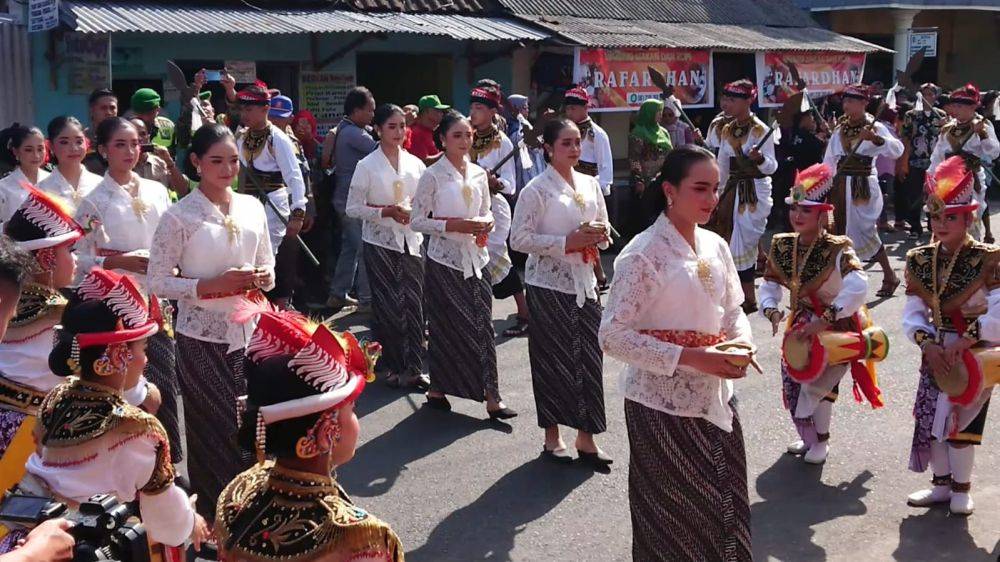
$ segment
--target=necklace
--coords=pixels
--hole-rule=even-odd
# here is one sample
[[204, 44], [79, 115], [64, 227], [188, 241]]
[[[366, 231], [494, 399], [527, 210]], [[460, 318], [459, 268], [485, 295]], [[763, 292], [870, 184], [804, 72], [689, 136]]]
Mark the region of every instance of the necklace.
[[500, 148], [500, 130], [495, 126], [491, 125], [487, 131], [482, 133], [478, 131], [474, 133], [472, 146], [470, 151], [470, 155], [473, 162], [478, 162], [481, 158], [485, 156], [495, 148]]
[[141, 220], [145, 220], [145, 215], [149, 209], [149, 205], [140, 198], [139, 187], [139, 183], [136, 177], [134, 175], [127, 184], [123, 186], [124, 189], [130, 198], [132, 211]]
[[793, 276], [790, 285], [790, 300], [792, 315], [793, 317], [798, 306], [799, 292], [801, 289], [801, 275], [815, 246], [817, 241], [820, 237], [818, 234], [809, 245], [800, 264], [798, 260], [799, 235], [794, 238], [792, 252], [792, 268]]
[[247, 129], [244, 134], [243, 145], [244, 156], [247, 162], [252, 162], [261, 152], [264, 146], [271, 135], [271, 127], [267, 126], [262, 129]]
[[239, 226], [230, 212], [231, 210], [231, 200], [219, 203], [209, 200], [223, 216], [223, 226], [227, 232], [229, 244], [231, 245], [235, 243], [240, 232]]
[[941, 275], [941, 284], [937, 274], [938, 257], [941, 244], [940, 242], [934, 246], [932, 257], [932, 309], [935, 324], [939, 327], [943, 325], [943, 321], [941, 313], [941, 296], [947, 288], [954, 267], [958, 260], [958, 258], [968, 241], [968, 237], [959, 248], [954, 252]]

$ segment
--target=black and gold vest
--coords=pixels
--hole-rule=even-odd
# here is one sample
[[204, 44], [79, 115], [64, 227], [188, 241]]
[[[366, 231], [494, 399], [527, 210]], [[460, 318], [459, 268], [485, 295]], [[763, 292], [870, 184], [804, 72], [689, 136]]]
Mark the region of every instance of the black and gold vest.
[[266, 462], [239, 474], [224, 490], [219, 498], [215, 531], [219, 540], [220, 551], [238, 559], [254, 562], [273, 561], [309, 562], [322, 559], [347, 560], [364, 553], [374, 559], [402, 562], [404, 554], [400, 541], [388, 525], [355, 505], [332, 477], [292, 470]]

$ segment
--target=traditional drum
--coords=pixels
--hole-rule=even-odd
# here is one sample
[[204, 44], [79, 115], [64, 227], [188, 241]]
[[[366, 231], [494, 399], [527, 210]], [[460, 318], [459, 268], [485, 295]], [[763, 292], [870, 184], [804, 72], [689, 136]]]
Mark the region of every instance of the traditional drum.
[[881, 361], [887, 356], [889, 348], [888, 337], [884, 330], [876, 326], [872, 326], [859, 333], [855, 331], [825, 331], [807, 340], [796, 337], [792, 331], [786, 333], [782, 347], [782, 351], [789, 376], [798, 383], [808, 383], [818, 378], [827, 366], [849, 363], [855, 361]]
[[934, 375], [936, 384], [941, 391], [948, 395], [951, 402], [958, 405], [967, 406], [975, 402], [984, 390], [1000, 383], [1000, 347], [985, 347], [971, 349], [964, 352], [961, 360], [954, 365], [947, 375], [941, 376]]

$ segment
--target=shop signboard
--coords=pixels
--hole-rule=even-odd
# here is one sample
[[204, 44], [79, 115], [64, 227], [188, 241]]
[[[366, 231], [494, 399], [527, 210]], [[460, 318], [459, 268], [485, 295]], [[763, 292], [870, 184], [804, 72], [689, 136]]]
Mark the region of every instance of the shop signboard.
[[244, 84], [250, 84], [256, 81], [257, 77], [256, 70], [256, 61], [228, 60], [224, 62], [224, 67], [229, 74], [233, 76], [237, 83]]
[[354, 71], [313, 71], [301, 70], [300, 75], [300, 94], [299, 107], [310, 111], [316, 117], [319, 137], [323, 137], [334, 126], [338, 123], [343, 114], [344, 102], [347, 92], [356, 85], [356, 77]]
[[714, 106], [713, 87], [713, 72], [711, 51], [703, 50], [659, 48], [627, 48], [621, 49], [577, 48], [574, 57], [574, 83], [586, 88], [591, 96], [590, 110], [595, 112], [634, 111], [647, 99], [660, 97], [662, 92], [651, 80], [648, 68], [652, 67], [663, 74], [667, 84], [675, 87], [674, 94], [685, 107], [700, 108]]
[[928, 29], [910, 29], [908, 33], [908, 57], [911, 58], [923, 49], [925, 58], [933, 58], [937, 56], [938, 33], [937, 28], [930, 28]]
[[864, 73], [865, 53], [769, 51], [756, 54], [756, 75], [760, 107], [780, 107], [789, 97], [797, 92], [798, 88], [790, 70], [790, 65], [794, 65], [800, 77], [805, 83], [811, 98], [820, 97], [843, 91], [847, 85], [861, 82]]
[[58, 26], [59, 22], [58, 0], [29, 0], [28, 5], [28, 32], [40, 32], [50, 30]]
[[97, 89], [111, 87], [110, 55], [110, 36], [106, 34], [97, 34], [73, 32], [68, 32], [63, 35], [68, 69], [68, 93], [73, 94], [88, 94]]

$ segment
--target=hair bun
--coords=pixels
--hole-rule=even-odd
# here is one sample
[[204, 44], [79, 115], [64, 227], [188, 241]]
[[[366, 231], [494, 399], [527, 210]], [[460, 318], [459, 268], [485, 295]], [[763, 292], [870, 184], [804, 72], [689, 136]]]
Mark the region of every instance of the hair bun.
[[66, 377], [77, 374], [77, 369], [72, 368], [69, 363], [71, 358], [74, 339], [76, 335], [61, 326], [56, 326], [54, 330], [53, 341], [53, 348], [48, 357], [48, 362], [50, 370], [57, 376]]

